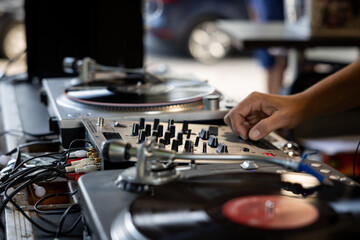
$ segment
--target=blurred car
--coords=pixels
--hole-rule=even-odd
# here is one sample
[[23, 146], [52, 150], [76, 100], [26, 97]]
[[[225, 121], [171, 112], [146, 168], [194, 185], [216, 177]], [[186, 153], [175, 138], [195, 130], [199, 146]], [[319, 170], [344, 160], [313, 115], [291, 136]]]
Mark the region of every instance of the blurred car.
[[0, 49], [1, 57], [4, 57], [10, 59], [25, 51], [26, 47], [26, 40], [24, 20], [24, 10], [23, 6], [24, 2], [23, 0], [0, 0]]
[[231, 19], [248, 20], [248, 14], [245, 0], [154, 0], [147, 0], [145, 4], [145, 24], [148, 31], [157, 38], [167, 40], [173, 42], [183, 51], [196, 59], [205, 62], [209, 62], [223, 58], [228, 54], [231, 48], [231, 40], [229, 36], [218, 29], [214, 21], [221, 19]]

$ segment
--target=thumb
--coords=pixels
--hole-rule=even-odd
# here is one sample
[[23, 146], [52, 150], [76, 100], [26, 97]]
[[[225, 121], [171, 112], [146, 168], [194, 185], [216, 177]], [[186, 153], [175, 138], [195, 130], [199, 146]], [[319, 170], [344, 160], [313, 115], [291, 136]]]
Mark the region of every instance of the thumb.
[[254, 140], [258, 140], [267, 135], [271, 132], [277, 129], [282, 127], [282, 119], [278, 113], [276, 111], [274, 114], [260, 121], [255, 125], [252, 127], [249, 133], [249, 135], [250, 139]]

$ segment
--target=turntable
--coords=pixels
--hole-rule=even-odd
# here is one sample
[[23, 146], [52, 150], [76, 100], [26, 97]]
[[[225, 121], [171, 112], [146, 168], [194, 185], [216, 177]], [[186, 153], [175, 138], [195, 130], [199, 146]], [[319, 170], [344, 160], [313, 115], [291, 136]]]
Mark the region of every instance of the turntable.
[[[113, 71], [114, 67], [103, 67], [99, 70], [97, 65], [92, 66], [89, 62], [87, 68], [93, 69], [93, 72], [82, 72], [78, 78], [56, 78], [43, 80], [43, 85], [47, 98], [48, 110], [55, 127], [59, 127], [63, 143], [66, 147], [73, 138], [83, 137], [84, 133], [81, 119], [93, 117], [107, 117], [114, 116], [126, 119], [134, 119], [140, 116], [151, 116], [155, 115], [162, 120], [170, 118], [175, 120], [204, 121], [222, 120], [225, 115], [237, 102], [224, 96], [205, 81], [189, 76], [164, 75], [158, 76], [140, 69], [129, 70], [125, 73], [117, 71], [115, 80], [112, 74], [104, 76], [104, 70]], [[94, 78], [97, 74], [102, 76]]]
[[[138, 160], [137, 166], [123, 170], [110, 170], [95, 172], [82, 176], [79, 181], [80, 192], [82, 196], [81, 201], [85, 222], [93, 239], [217, 239], [221, 238], [228, 239], [335, 239], [354, 238], [360, 234], [360, 189], [358, 184], [325, 164], [308, 160], [301, 163], [316, 168], [327, 181], [321, 183], [311, 175], [301, 172], [296, 172], [276, 163], [268, 161], [271, 157], [264, 157], [254, 161], [260, 166], [256, 169], [247, 169], [240, 166], [247, 158], [235, 164], [215, 164], [197, 165], [198, 154], [188, 155], [182, 157], [195, 160], [190, 165], [174, 164], [174, 158], [164, 159], [164, 154], [170, 150], [153, 148], [153, 140], [148, 140], [136, 148], [125, 142], [117, 140], [112, 140], [105, 143], [118, 145], [116, 159], [121, 158], [126, 159], [132, 156], [137, 156]], [[115, 158], [112, 152], [104, 146], [104, 150], [110, 158]]]

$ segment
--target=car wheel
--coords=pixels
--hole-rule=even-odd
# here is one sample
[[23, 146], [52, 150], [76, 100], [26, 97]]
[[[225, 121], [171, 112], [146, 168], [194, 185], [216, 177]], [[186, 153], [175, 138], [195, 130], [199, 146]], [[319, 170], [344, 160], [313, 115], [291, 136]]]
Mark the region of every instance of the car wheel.
[[187, 45], [189, 54], [194, 58], [202, 62], [211, 63], [223, 58], [228, 54], [231, 48], [231, 39], [229, 35], [222, 31], [218, 28], [214, 21], [203, 21], [195, 26], [191, 31], [188, 38], [188, 43]]
[[2, 52], [3, 56], [9, 59], [11, 59], [15, 57], [25, 51], [26, 47], [26, 40], [25, 27], [24, 23], [20, 22], [15, 22], [10, 25], [9, 26], [4, 36], [2, 43]]

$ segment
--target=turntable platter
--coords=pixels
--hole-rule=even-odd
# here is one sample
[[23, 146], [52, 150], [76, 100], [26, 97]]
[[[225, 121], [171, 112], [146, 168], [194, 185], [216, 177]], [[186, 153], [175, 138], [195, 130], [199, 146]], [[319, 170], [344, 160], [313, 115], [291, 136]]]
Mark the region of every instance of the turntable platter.
[[86, 104], [106, 106], [133, 107], [145, 107], [149, 106], [153, 107], [160, 106], [189, 103], [198, 101], [202, 101], [202, 98], [215, 92], [215, 88], [203, 81], [175, 78], [166, 78], [165, 81], [161, 81], [153, 83], [140, 80], [136, 81], [132, 78], [121, 78], [121, 79], [101, 81], [95, 81], [88, 83], [84, 83], [72, 86], [65, 90], [65, 95], [72, 100]]

